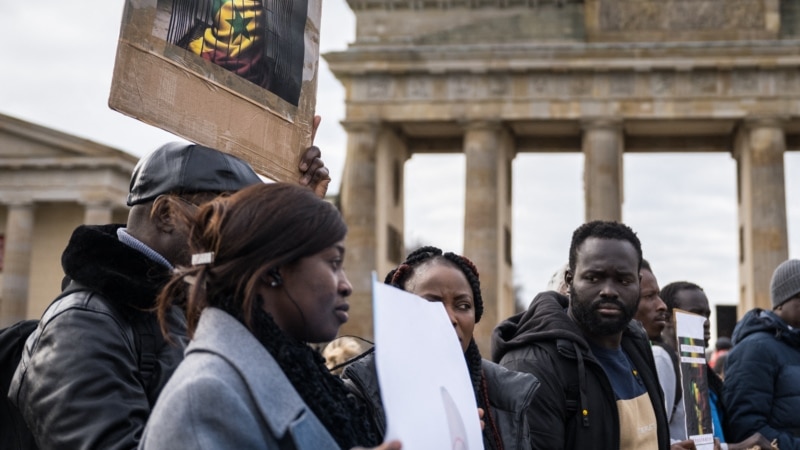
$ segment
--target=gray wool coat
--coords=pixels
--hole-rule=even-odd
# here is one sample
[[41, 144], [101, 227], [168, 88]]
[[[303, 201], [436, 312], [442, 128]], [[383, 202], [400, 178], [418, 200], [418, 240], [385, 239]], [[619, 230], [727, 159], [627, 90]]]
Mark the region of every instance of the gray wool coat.
[[160, 395], [145, 429], [139, 449], [279, 449], [289, 448], [315, 450], [338, 449], [336, 442], [298, 394], [271, 355], [243, 325], [230, 315], [216, 308], [208, 308], [202, 313], [193, 340], [187, 348], [184, 361], [180, 364]]

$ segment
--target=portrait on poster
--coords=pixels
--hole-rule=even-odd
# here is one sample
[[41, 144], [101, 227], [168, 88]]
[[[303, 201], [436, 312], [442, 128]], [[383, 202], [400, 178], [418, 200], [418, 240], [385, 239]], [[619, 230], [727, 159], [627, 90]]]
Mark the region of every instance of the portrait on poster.
[[308, 5], [308, 0], [158, 0], [158, 14], [169, 14], [166, 41], [226, 70], [236, 74], [243, 79], [274, 94], [284, 101], [294, 106], [298, 105], [303, 77], [304, 47], [304, 36]]
[[109, 103], [112, 108], [189, 140], [237, 155], [250, 162], [259, 173], [274, 179], [295, 179], [299, 154], [310, 144], [316, 96], [321, 0], [126, 0]]

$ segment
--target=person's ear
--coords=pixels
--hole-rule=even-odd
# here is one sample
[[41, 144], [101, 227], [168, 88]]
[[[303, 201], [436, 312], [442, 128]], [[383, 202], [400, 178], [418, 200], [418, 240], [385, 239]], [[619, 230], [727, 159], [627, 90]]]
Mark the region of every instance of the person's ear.
[[283, 284], [283, 280], [278, 269], [276, 268], [268, 271], [269, 285], [270, 287], [277, 288]]
[[565, 272], [564, 277], [565, 282], [567, 286], [571, 286], [574, 276], [571, 269], [567, 269]]
[[173, 216], [173, 210], [170, 199], [166, 196], [159, 196], [154, 202], [151, 211], [151, 219], [153, 223], [160, 232], [167, 233], [171, 233], [175, 228], [175, 219]]

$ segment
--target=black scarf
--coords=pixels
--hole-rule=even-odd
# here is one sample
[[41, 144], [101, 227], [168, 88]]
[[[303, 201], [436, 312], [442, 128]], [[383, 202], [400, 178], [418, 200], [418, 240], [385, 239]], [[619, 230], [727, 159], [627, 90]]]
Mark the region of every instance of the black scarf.
[[340, 378], [330, 373], [324, 363], [324, 358], [307, 345], [288, 336], [281, 331], [268, 313], [258, 308], [254, 315], [253, 321], [254, 335], [275, 359], [298, 393], [334, 438], [341, 448], [348, 449], [358, 446], [369, 447], [377, 446], [380, 442], [377, 431], [368, 418], [366, 408], [351, 395]]

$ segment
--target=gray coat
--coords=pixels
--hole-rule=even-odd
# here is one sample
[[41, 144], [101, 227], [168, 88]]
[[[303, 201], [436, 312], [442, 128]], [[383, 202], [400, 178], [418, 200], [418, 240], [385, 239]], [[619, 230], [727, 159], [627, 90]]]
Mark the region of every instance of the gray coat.
[[272, 356], [243, 325], [231, 316], [219, 309], [207, 308], [202, 314], [193, 340], [187, 348], [185, 358], [163, 390], [155, 406], [142, 438], [140, 449], [172, 449], [181, 448], [224, 449], [283, 449], [287, 448], [315, 450], [339, 448], [335, 441], [295, 390]]

